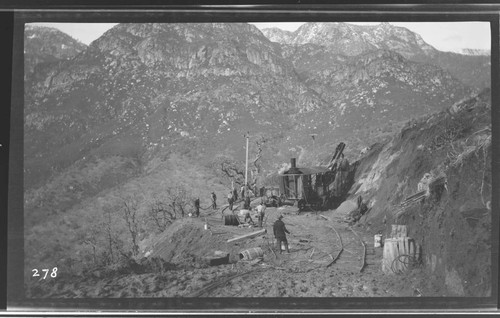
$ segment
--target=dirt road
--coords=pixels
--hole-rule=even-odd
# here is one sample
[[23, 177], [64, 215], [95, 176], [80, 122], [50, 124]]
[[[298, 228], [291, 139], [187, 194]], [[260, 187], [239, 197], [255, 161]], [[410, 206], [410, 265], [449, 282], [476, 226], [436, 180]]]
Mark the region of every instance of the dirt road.
[[197, 296], [208, 296], [235, 297], [239, 296], [260, 297], [347, 297], [392, 296], [414, 296], [419, 294], [417, 286], [413, 288], [402, 282], [402, 276], [383, 274], [381, 270], [382, 249], [373, 247], [373, 237], [367, 235], [362, 228], [351, 228], [343, 220], [345, 215], [336, 214], [334, 210], [323, 213], [305, 213], [297, 215], [293, 208], [267, 208], [268, 221], [266, 225], [269, 234], [260, 240], [272, 241], [272, 223], [280, 213], [286, 216], [282, 219], [291, 233], [288, 237], [290, 253], [272, 253], [269, 248], [263, 247], [266, 252], [261, 262], [237, 262], [233, 268], [238, 272], [249, 272], [243, 276], [220, 278], [218, 283], [207, 284], [206, 291], [198, 292]]
[[[404, 275], [387, 275], [381, 271], [382, 248], [373, 248], [373, 236], [360, 227], [351, 228], [343, 220], [345, 216], [335, 211], [297, 213], [294, 207], [267, 208], [265, 227], [268, 234], [228, 244], [227, 239], [257, 230], [223, 225], [220, 214], [215, 213], [199, 218], [192, 218], [181, 220], [150, 244], [152, 256], [161, 257], [176, 265], [176, 268], [157, 272], [135, 273], [120, 272], [108, 273], [100, 271], [79, 279], [62, 279], [34, 287], [30, 286], [28, 295], [53, 298], [62, 297], [152, 297], [343, 297], [402, 296], [409, 297], [426, 295], [418, 277], [418, 268]], [[283, 220], [291, 233], [288, 237], [290, 253], [273, 251], [272, 225], [279, 214], [284, 215]], [[231, 253], [230, 264], [211, 266], [203, 264], [203, 260], [217, 249]], [[239, 252], [252, 247], [260, 247], [264, 252], [263, 258], [246, 261], [238, 259]], [[204, 230], [205, 220], [209, 223], [210, 230]]]

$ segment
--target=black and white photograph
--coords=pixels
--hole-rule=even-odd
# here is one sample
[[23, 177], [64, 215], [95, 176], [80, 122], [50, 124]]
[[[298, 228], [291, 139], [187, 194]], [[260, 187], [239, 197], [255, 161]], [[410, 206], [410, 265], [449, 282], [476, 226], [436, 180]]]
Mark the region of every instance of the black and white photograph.
[[492, 214], [492, 156], [491, 27], [489, 21], [383, 21], [273, 22], [136, 22], [132, 23], [76, 22], [28, 22], [24, 24], [23, 209], [24, 219], [24, 291], [27, 299], [297, 298], [333, 299], [485, 297], [495, 296], [492, 250], [494, 244]]

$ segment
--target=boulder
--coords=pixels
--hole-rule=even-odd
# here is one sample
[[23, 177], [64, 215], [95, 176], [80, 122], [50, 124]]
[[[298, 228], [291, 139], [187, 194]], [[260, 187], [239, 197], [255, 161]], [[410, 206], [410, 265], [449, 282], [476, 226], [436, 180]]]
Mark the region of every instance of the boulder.
[[356, 201], [352, 200], [346, 200], [348, 201], [344, 201], [336, 210], [336, 214], [341, 215], [347, 216], [348, 215], [352, 212], [356, 210], [357, 210], [358, 206]]

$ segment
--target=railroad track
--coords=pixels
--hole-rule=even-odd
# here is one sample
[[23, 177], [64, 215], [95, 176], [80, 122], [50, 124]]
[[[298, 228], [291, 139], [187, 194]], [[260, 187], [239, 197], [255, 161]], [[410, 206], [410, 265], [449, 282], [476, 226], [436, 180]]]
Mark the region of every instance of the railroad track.
[[332, 229], [332, 235], [335, 239], [333, 245], [333, 252], [340, 255], [327, 266], [330, 268], [335, 268], [341, 271], [356, 272], [360, 273], [365, 271], [372, 272], [381, 270], [381, 250], [376, 250], [373, 246], [373, 239], [365, 237], [354, 228], [351, 227], [344, 223], [333, 222], [328, 218], [324, 217], [332, 225], [328, 226]]

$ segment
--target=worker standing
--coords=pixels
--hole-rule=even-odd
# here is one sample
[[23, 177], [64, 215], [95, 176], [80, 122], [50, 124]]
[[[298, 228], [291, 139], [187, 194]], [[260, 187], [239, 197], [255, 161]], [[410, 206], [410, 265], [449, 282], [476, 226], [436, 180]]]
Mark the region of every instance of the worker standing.
[[265, 213], [266, 206], [265, 206], [262, 201], [257, 207], [256, 209], [258, 213], [258, 221], [259, 227], [263, 228], [262, 227], [262, 225]]
[[196, 217], [199, 217], [200, 213], [200, 202], [199, 198], [196, 198], [195, 202], [194, 200], [195, 211]]
[[212, 202], [212, 207], [214, 210], [217, 209], [216, 199], [217, 199], [216, 195], [213, 191], [211, 194]]
[[289, 251], [288, 244], [285, 233], [291, 234], [290, 233], [286, 228], [284, 222], [281, 220], [284, 216], [280, 215], [273, 225], [273, 230], [277, 245], [280, 251], [280, 255], [282, 253], [281, 246], [282, 241], [284, 245], [287, 252], [287, 253], [291, 253]]

